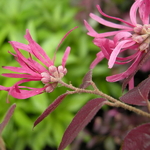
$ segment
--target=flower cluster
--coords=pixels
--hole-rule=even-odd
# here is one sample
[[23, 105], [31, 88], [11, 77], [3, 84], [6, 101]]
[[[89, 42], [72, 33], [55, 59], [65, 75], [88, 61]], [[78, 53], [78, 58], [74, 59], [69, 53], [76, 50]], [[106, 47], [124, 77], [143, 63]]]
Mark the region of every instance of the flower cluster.
[[[107, 77], [106, 80], [110, 82], [114, 82], [128, 78], [132, 73], [133, 75], [135, 71], [143, 59], [144, 55], [149, 51], [150, 35], [150, 26], [149, 22], [150, 6], [150, 0], [136, 0], [132, 6], [130, 10], [130, 22], [128, 22], [122, 19], [110, 16], [104, 13], [101, 9], [99, 5], [97, 5], [97, 8], [100, 14], [105, 17], [119, 21], [124, 24], [119, 24], [113, 23], [102, 18], [96, 15], [91, 13], [90, 17], [101, 24], [109, 27], [119, 29], [116, 31], [114, 31], [102, 33], [97, 33], [85, 20], [85, 25], [88, 31], [88, 35], [94, 37], [94, 44], [99, 47], [101, 51], [97, 53], [96, 59], [93, 61], [90, 67], [92, 69], [104, 58], [108, 59], [108, 67], [111, 68], [116, 64], [117, 64], [121, 65], [130, 63], [131, 64], [129, 68], [125, 71], [121, 73]], [[131, 89], [134, 85], [132, 78], [131, 79], [128, 83]], [[125, 57], [122, 57], [122, 55], [125, 51], [128, 55], [128, 51], [131, 54]], [[136, 22], [138, 17], [140, 17], [140, 22]]]
[[[67, 47], [63, 57], [62, 59], [62, 63], [60, 66], [56, 67], [54, 65], [54, 60], [50, 60], [50, 59], [44, 51], [32, 38], [28, 30], [27, 29], [25, 37], [26, 39], [29, 43], [28, 45], [20, 43], [15, 41], [11, 41], [10, 43], [14, 49], [16, 53], [14, 54], [10, 52], [9, 53], [14, 56], [16, 60], [20, 65], [20, 67], [4, 66], [3, 68], [18, 73], [5, 73], [1, 75], [3, 76], [13, 78], [23, 78], [23, 79], [15, 83], [13, 86], [9, 87], [5, 87], [0, 85], [0, 90], [3, 90], [8, 91], [8, 95], [10, 95], [16, 98], [21, 99], [25, 99], [41, 93], [44, 92], [51, 92], [56, 88], [57, 84], [57, 79], [59, 78], [60, 79], [67, 73], [67, 69], [65, 67], [66, 61], [70, 52], [70, 47]], [[30, 82], [31, 81], [40, 81], [45, 85], [41, 88], [36, 88], [24, 86], [20, 85], [26, 82]], [[28, 52], [29, 54], [29, 58], [27, 58], [21, 53], [19, 49], [21, 49]], [[32, 57], [35, 57], [38, 61], [39, 59], [40, 63], [39, 62], [34, 60]]]

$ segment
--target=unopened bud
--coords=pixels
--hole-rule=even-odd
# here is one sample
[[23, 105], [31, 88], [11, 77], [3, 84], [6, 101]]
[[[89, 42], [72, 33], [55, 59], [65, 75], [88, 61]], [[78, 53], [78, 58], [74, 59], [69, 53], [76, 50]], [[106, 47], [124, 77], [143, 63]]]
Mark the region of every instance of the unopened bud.
[[134, 41], [138, 43], [142, 43], [143, 41], [143, 37], [139, 35], [135, 36], [132, 37]]
[[50, 66], [49, 68], [49, 72], [52, 74], [57, 71], [57, 68], [54, 66]]
[[143, 26], [139, 24], [138, 23], [136, 27], [134, 27], [134, 32], [140, 34], [141, 30], [142, 30]]
[[46, 78], [50, 76], [49, 73], [45, 72], [42, 72], [41, 75], [42, 77]]
[[53, 82], [58, 82], [57, 79], [57, 78], [51, 76], [50, 81]]
[[63, 71], [64, 75], [67, 73], [67, 69], [65, 67]]
[[64, 74], [65, 73], [59, 73], [59, 78], [63, 78]]
[[52, 84], [48, 84], [44, 85], [47, 86], [45, 90], [47, 93], [51, 93], [54, 89], [51, 85]]
[[48, 78], [42, 78], [41, 80], [43, 84], [45, 84], [49, 82], [50, 82], [50, 77]]
[[61, 72], [62, 74], [64, 69], [63, 66], [58, 66], [58, 72], [60, 73]]
[[55, 78], [59, 78], [59, 74], [57, 70], [56, 72], [53, 73], [53, 75]]
[[147, 51], [147, 49], [149, 46], [149, 44], [148, 43], [145, 43], [141, 44], [139, 48], [141, 52], [142, 51]]
[[56, 88], [58, 83], [54, 82], [56, 83], [52, 83], [51, 85], [53, 88], [54, 90]]

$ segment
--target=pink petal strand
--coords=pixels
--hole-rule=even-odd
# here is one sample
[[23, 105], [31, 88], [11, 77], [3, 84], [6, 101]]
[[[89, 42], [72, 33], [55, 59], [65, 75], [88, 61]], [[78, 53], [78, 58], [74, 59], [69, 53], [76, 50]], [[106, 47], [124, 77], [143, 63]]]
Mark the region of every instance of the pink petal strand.
[[[38, 71], [38, 73], [46, 72], [48, 70], [39, 63], [31, 58], [28, 58], [28, 60], [34, 65], [32, 66], [36, 66], [36, 68]], [[35, 73], [36, 73], [36, 72], [35, 71]]]
[[100, 5], [98, 5], [96, 6], [98, 10], [100, 13], [101, 14], [106, 17], [109, 18], [116, 20], [117, 20], [126, 24], [132, 27], [135, 27], [133, 25], [129, 23], [122, 19], [110, 16], [104, 13], [100, 7]]
[[103, 53], [102, 52], [101, 50], [97, 55], [97, 56], [93, 62], [91, 63], [90, 68], [91, 69], [93, 69], [104, 57]]
[[89, 32], [87, 33], [88, 35], [93, 37], [102, 38], [106, 37], [113, 36], [121, 32], [133, 31], [131, 30], [120, 30], [122, 31], [114, 31], [113, 31], [101, 33], [96, 33], [96, 34]]
[[1, 90], [8, 91], [10, 90], [10, 87], [5, 87], [0, 85], [0, 92]]
[[69, 47], [67, 47], [65, 51], [64, 55], [62, 59], [62, 66], [65, 68], [66, 61], [69, 55], [71, 48]]
[[97, 35], [98, 33], [88, 24], [86, 20], [84, 20], [84, 23], [86, 28], [89, 32], [91, 35]]
[[110, 76], [106, 77], [106, 80], [109, 82], [114, 82], [125, 79], [127, 77], [136, 69], [137, 65], [140, 61], [141, 53], [139, 53], [139, 54], [134, 62], [125, 72]]
[[133, 35], [129, 32], [125, 32], [121, 31], [119, 33], [115, 35], [113, 39], [115, 44], [116, 43], [119, 41], [119, 40], [127, 38], [132, 36]]
[[[23, 79], [17, 82], [11, 87], [9, 87], [9, 90], [8, 95], [10, 95], [18, 99], [25, 99], [36, 95], [41, 93], [46, 87], [42, 88], [31, 88], [34, 89], [30, 91], [26, 90], [21, 90], [19, 89], [19, 85], [26, 82], [35, 81], [39, 81], [39, 79]], [[27, 89], [29, 88], [27, 87], [26, 87]], [[30, 87], [29, 89], [31, 89]], [[7, 100], [8, 102], [8, 99]]]
[[16, 58], [17, 56], [17, 60], [22, 67], [24, 68], [24, 67], [28, 70], [32, 70], [34, 72], [40, 72], [40, 70], [38, 70], [38, 69], [33, 63], [28, 60], [30, 59], [25, 58], [19, 50], [14, 46], [12, 42], [10, 42], [10, 43], [16, 52], [17, 54]]
[[[22, 73], [27, 73], [27, 71], [30, 75], [31, 74], [34, 72], [32, 70], [29, 72], [30, 71], [24, 68], [18, 67], [6, 66], [2, 66], [2, 68], [15, 72]], [[38, 73], [35, 74], [38, 76]]]
[[102, 24], [109, 27], [120, 29], [128, 30], [132, 30], [132, 28], [130, 27], [126, 27], [128, 26], [121, 25], [114, 23], [113, 23], [109, 21], [107, 21], [96, 15], [92, 13], [90, 13], [90, 17], [101, 24]]
[[140, 17], [144, 25], [145, 24], [149, 24], [149, 20], [150, 10], [149, 12], [150, 8], [150, 1], [148, 0], [144, 0], [143, 2], [142, 0], [140, 7], [139, 6], [139, 11]]
[[127, 40], [123, 40], [125, 41], [121, 41], [115, 48], [112, 52], [110, 56], [110, 58], [108, 62], [109, 68], [112, 68], [120, 51], [124, 44], [125, 44], [129, 41]]
[[58, 45], [56, 49], [56, 51], [57, 51], [61, 44], [70, 33], [77, 28], [79, 27], [77, 26], [67, 32], [62, 39]]
[[36, 79], [40, 81], [42, 77], [39, 75], [38, 76], [34, 76], [27, 74], [21, 74], [9, 73], [5, 73], [1, 75], [3, 76], [13, 78], [23, 78]]
[[43, 63], [48, 67], [51, 65], [53, 65], [53, 63], [42, 48], [41, 49], [40, 45], [37, 44], [32, 38], [29, 32], [29, 30], [26, 30], [26, 35], [24, 37], [28, 40], [29, 44], [30, 47], [32, 52], [35, 56], [36, 57]]
[[134, 75], [129, 82], [128, 84], [129, 86], [129, 90], [133, 89], [134, 87]]
[[[42, 87], [44, 88], [35, 88], [31, 90], [21, 90], [20, 88], [20, 93], [18, 92], [13, 88], [9, 94], [15, 98], [20, 99], [26, 99], [33, 96], [40, 94], [44, 91], [46, 87]], [[31, 88], [27, 87], [25, 87], [29, 89]]]
[[32, 52], [29, 46], [25, 44], [14, 41], [10, 41], [10, 43], [12, 43], [16, 48], [24, 50], [30, 53], [32, 53]]
[[136, 26], [137, 25], [136, 16], [137, 10], [139, 6], [140, 6], [142, 1], [140, 0], [136, 0], [132, 6], [130, 10], [130, 19], [132, 23], [132, 24]]

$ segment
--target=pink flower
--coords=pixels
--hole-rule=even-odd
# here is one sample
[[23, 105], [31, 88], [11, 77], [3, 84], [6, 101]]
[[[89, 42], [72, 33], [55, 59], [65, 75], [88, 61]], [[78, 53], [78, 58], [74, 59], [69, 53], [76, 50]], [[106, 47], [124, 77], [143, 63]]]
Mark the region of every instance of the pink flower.
[[[13, 41], [10, 42], [16, 53], [14, 54], [10, 52], [9, 53], [14, 56], [16, 60], [20, 65], [20, 67], [5, 66], [2, 68], [4, 68], [17, 73], [5, 73], [1, 75], [3, 76], [13, 78], [24, 78], [14, 84], [13, 86], [9, 87], [0, 86], [0, 90], [3, 90], [8, 91], [8, 95], [10, 95], [16, 98], [20, 99], [24, 99], [40, 94], [44, 92], [51, 92], [56, 88], [57, 84], [56, 79], [59, 78], [61, 79], [67, 72], [67, 70], [65, 67], [66, 61], [70, 52], [70, 47], [67, 47], [63, 57], [62, 59], [62, 63], [60, 66], [56, 67], [54, 65], [54, 61], [50, 60], [50, 59], [44, 51], [32, 38], [28, 30], [27, 29], [25, 37], [29, 43], [28, 45]], [[24, 82], [29, 82], [32, 81], [40, 81], [45, 85], [41, 88], [22, 86], [21, 84], [26, 83]], [[26, 50], [29, 54], [29, 58], [27, 58], [21, 53], [19, 49]], [[34, 60], [32, 57], [34, 57], [40, 61], [40, 63]], [[68, 32], [67, 34], [64, 36], [67, 36]]]
[[[113, 19], [119, 21], [124, 24], [119, 24], [113, 23], [91, 13], [90, 17], [98, 22], [103, 25], [109, 27], [119, 29], [116, 31], [114, 31], [102, 33], [97, 33], [85, 20], [85, 25], [88, 31], [88, 35], [94, 37], [94, 44], [100, 47], [101, 51], [97, 53], [96, 59], [91, 63], [90, 69], [93, 69], [101, 60], [105, 58], [108, 59], [108, 67], [111, 68], [116, 64], [122, 65], [125, 64], [129, 63], [131, 64], [129, 68], [124, 72], [114, 75], [107, 77], [106, 80], [110, 82], [114, 82], [127, 78], [132, 74], [134, 76], [135, 71], [138, 67], [148, 50], [150, 41], [150, 26], [149, 22], [150, 6], [150, 0], [136, 0], [132, 6], [130, 10], [130, 21], [132, 22], [128, 22], [119, 18], [114, 17], [107, 15], [103, 12], [102, 11], [99, 5], [97, 5], [97, 8], [101, 15], [105, 16], [105, 17]], [[139, 11], [139, 16], [142, 22], [138, 23], [137, 24], [137, 19], [138, 13]], [[131, 81], [129, 82], [131, 89], [133, 86], [133, 80], [129, 80]], [[125, 57], [121, 57], [125, 53], [129, 55]]]

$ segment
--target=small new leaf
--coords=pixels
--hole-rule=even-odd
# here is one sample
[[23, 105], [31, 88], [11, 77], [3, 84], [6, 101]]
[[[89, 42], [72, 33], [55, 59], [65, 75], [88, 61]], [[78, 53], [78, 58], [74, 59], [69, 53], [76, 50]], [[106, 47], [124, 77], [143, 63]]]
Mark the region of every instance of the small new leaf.
[[80, 88], [83, 88], [84, 89], [88, 87], [91, 83], [90, 83], [92, 80], [92, 69], [90, 69], [90, 72], [89, 70], [85, 76], [84, 75], [83, 82], [80, 86]]
[[126, 103], [140, 106], [146, 106], [148, 105], [148, 101], [150, 88], [150, 77], [148, 77], [148, 78], [141, 82], [139, 85], [128, 92], [121, 97], [120, 96], [120, 100], [121, 100]]
[[76, 115], [66, 130], [63, 136], [62, 140], [58, 149], [59, 150], [64, 150], [64, 148], [72, 142], [77, 135], [91, 120], [102, 106], [105, 104], [106, 100], [103, 98], [97, 98], [92, 100], [91, 100], [84, 106], [81, 109]]
[[136, 127], [138, 128], [135, 128], [129, 132], [125, 138], [122, 146], [122, 150], [150, 150], [150, 123], [148, 123], [143, 125]]

